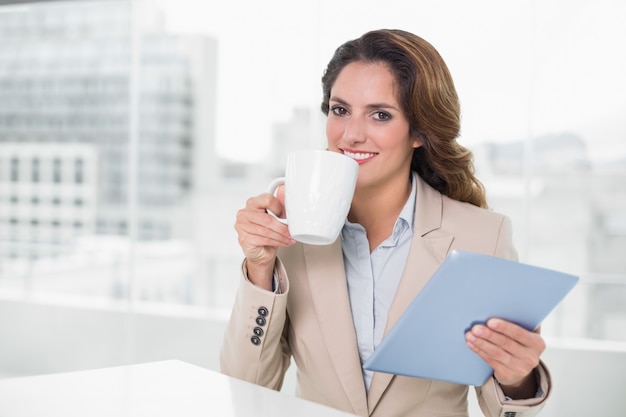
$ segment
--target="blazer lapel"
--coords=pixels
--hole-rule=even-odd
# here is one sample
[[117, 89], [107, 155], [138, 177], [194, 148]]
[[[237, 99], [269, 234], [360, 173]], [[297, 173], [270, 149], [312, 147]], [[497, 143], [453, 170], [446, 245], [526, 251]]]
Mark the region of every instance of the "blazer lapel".
[[306, 264], [318, 266], [313, 269], [307, 269], [312, 297], [325, 343], [332, 361], [332, 365], [355, 412], [360, 415], [368, 415], [366, 394], [356, 337], [349, 300], [340, 238], [333, 245], [321, 246], [304, 245], [304, 252]]
[[[428, 235], [432, 232], [440, 228], [442, 219], [442, 198], [441, 194], [427, 185], [418, 176], [417, 183], [418, 183], [414, 224], [414, 234], [407, 260], [394, 300], [389, 311], [385, 331], [385, 335], [389, 331], [446, 257], [454, 237], [450, 235]], [[373, 377], [368, 396], [368, 407], [371, 412], [376, 406], [387, 388], [393, 379], [395, 375], [375, 372]]]

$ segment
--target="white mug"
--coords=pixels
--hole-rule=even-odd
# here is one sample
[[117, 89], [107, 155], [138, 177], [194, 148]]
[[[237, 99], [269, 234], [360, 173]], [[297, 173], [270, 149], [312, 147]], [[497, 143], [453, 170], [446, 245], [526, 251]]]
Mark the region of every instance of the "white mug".
[[279, 186], [284, 184], [286, 219], [279, 218], [269, 210], [267, 211], [283, 223], [288, 225], [290, 233], [295, 240], [303, 243], [317, 245], [325, 245], [333, 243], [337, 238], [344, 224], [350, 208], [355, 189], [359, 166], [356, 161], [340, 153], [324, 150], [303, 150], [290, 153], [287, 158], [287, 162], [284, 176], [274, 179], [268, 187], [268, 192], [274, 194]]

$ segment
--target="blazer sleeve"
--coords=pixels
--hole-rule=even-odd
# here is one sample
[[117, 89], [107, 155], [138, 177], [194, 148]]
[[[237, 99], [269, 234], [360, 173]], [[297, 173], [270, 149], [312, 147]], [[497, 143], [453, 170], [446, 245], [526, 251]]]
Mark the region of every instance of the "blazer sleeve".
[[[536, 397], [528, 399], [513, 400], [506, 397], [495, 377], [490, 377], [482, 387], [476, 387], [476, 392], [479, 404], [486, 417], [507, 417], [511, 416], [520, 417], [533, 417], [542, 409], [550, 393], [552, 384], [550, 375], [548, 370], [544, 363], [540, 362], [539, 366], [535, 370], [535, 375], [537, 379], [538, 391]], [[503, 216], [497, 237], [496, 247], [493, 255], [512, 260], [518, 260], [518, 255], [514, 248], [512, 240], [512, 225], [510, 220], [507, 216]]]
[[506, 397], [496, 379], [492, 377], [481, 387], [476, 387], [477, 396], [479, 404], [484, 414], [489, 417], [507, 417], [511, 416], [520, 417], [531, 417], [536, 416], [543, 407], [550, 392], [551, 384], [551, 378], [548, 369], [542, 361], [535, 371], [536, 376], [539, 389], [537, 397], [528, 399], [513, 400]]
[[279, 290], [276, 294], [256, 286], [247, 279], [247, 272], [244, 261], [240, 277], [240, 282], [222, 344], [220, 355], [220, 369], [222, 373], [243, 380], [277, 390], [281, 389], [285, 373], [289, 367], [291, 354], [285, 336], [288, 322], [287, 311], [287, 296], [289, 288], [284, 267], [278, 259], [274, 271], [279, 283]]

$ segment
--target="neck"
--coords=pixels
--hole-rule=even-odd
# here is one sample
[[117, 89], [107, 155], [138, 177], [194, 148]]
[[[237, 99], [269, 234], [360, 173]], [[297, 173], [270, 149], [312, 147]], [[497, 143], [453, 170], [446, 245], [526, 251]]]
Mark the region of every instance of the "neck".
[[358, 223], [366, 229], [371, 251], [378, 246], [382, 241], [391, 235], [395, 223], [411, 192], [411, 178], [407, 176], [403, 181], [397, 181], [393, 184], [386, 184], [382, 187], [358, 188], [353, 199], [348, 219], [354, 223]]

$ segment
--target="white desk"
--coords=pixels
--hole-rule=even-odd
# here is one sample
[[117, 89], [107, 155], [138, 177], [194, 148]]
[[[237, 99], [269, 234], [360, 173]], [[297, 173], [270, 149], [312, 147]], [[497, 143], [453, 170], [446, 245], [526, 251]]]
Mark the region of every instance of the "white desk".
[[136, 417], [140, 416], [153, 417], [200, 417], [218, 416], [223, 417], [346, 417], [351, 415], [324, 406], [228, 377], [216, 372], [176, 360], [48, 375], [15, 378], [0, 380], [0, 417]]

